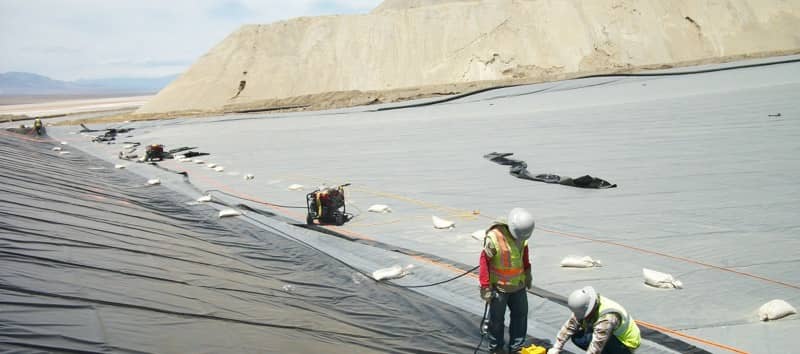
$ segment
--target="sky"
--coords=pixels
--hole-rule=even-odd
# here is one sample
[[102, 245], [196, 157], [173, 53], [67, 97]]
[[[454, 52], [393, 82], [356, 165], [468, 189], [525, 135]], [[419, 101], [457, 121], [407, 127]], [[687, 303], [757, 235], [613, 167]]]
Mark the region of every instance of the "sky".
[[0, 72], [18, 71], [31, 72], [62, 80], [91, 79], [117, 77], [157, 77], [183, 72], [197, 59], [243, 24], [264, 24], [301, 16], [366, 13], [380, 4], [383, 0], [0, 0]]

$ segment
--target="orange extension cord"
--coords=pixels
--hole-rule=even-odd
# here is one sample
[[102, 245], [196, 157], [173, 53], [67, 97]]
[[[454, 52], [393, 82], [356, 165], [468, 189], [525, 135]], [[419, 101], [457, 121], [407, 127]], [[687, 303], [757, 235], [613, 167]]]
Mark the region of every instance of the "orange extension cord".
[[[690, 263], [710, 268], [729, 272], [796, 289], [800, 289], [798, 286], [723, 267], [717, 266], [683, 257], [671, 255], [610, 241], [598, 240], [585, 236], [538, 227], [538, 229], [552, 234], [622, 247], [640, 252], [657, 255]], [[205, 175], [201, 172], [194, 171], [191, 176], [200, 180], [232, 195], [254, 200], [279, 210], [290, 217], [303, 219], [304, 215], [275, 205], [251, 196], [238, 192], [229, 186]], [[652, 329], [711, 346], [737, 354], [747, 354], [748, 352], [729, 346], [683, 333], [661, 326], [640, 320], [636, 320], [637, 324]], [[461, 274], [463, 270], [441, 262], [421, 256], [411, 256], [419, 261], [427, 263]], [[374, 239], [358, 233], [338, 227], [330, 226], [322, 226], [351, 237], [364, 240], [374, 241]], [[33, 142], [45, 142], [45, 139], [29, 137], [11, 133], [0, 130], [0, 134], [6, 135]], [[467, 275], [477, 279], [477, 275], [472, 272]]]
[[[550, 233], [558, 235], [614, 245], [645, 253], [654, 254], [707, 267], [726, 271], [794, 288], [799, 288], [793, 285], [737, 271], [692, 260], [687, 258], [670, 255], [609, 241], [596, 240], [588, 237], [547, 229], [539, 228], [537, 229]], [[690, 335], [671, 329], [641, 320], [636, 320], [637, 324], [648, 328], [680, 337], [734, 353], [741, 354], [746, 354], [749, 352], [726, 345]], [[201, 172], [194, 172], [192, 176], [212, 185], [219, 189], [227, 192], [231, 195], [245, 197], [280, 210], [287, 215], [293, 217], [300, 219], [304, 219], [304, 215], [287, 209], [275, 206], [270, 203], [245, 194], [237, 193], [235, 190], [224, 184], [206, 176]], [[457, 273], [462, 273], [462, 270], [452, 266], [423, 256], [413, 255], [414, 259]], [[374, 239], [356, 232], [333, 226], [323, 226], [350, 237], [363, 240], [374, 241]], [[476, 279], [479, 278], [475, 273], [466, 274]]]

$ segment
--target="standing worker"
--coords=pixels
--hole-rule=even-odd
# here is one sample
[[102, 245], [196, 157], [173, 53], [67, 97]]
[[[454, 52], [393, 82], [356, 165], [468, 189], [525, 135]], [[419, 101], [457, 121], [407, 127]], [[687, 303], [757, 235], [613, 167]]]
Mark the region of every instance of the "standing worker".
[[533, 217], [529, 212], [521, 208], [514, 208], [509, 213], [507, 222], [499, 221], [492, 224], [486, 232], [483, 250], [480, 257], [479, 270], [480, 292], [481, 298], [489, 304], [489, 324], [488, 329], [489, 349], [490, 353], [504, 353], [504, 320], [506, 307], [510, 308], [509, 345], [510, 353], [517, 353], [522, 349], [526, 338], [528, 306], [526, 288], [530, 290], [532, 280], [527, 241], [530, 237], [535, 225]]
[[40, 118], [36, 118], [34, 121], [34, 127], [37, 135], [41, 135], [41, 131], [43, 126], [42, 122]]
[[589, 354], [630, 354], [639, 347], [641, 338], [639, 329], [634, 320], [622, 306], [615, 302], [598, 294], [593, 287], [588, 286], [571, 293], [568, 299], [568, 305], [572, 312], [571, 316], [561, 329], [556, 338], [555, 344], [546, 354], [559, 354], [567, 340], [571, 338], [574, 344]]

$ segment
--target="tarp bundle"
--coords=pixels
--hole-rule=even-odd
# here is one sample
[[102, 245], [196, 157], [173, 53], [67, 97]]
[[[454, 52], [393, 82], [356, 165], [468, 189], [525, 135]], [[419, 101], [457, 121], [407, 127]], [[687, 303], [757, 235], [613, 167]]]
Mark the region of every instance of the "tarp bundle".
[[493, 152], [485, 155], [483, 157], [498, 164], [510, 166], [510, 174], [518, 178], [541, 182], [559, 184], [569, 186], [584, 188], [600, 189], [615, 188], [617, 185], [596, 177], [585, 175], [577, 178], [573, 178], [551, 174], [533, 174], [527, 171], [527, 163], [521, 160], [509, 158], [514, 153], [503, 153]]
[[131, 352], [186, 353], [190, 352], [365, 353], [470, 352], [479, 340], [477, 316], [464, 314], [451, 307], [410, 291], [371, 281], [353, 282], [353, 269], [298, 242], [264, 230], [238, 218], [218, 219], [210, 205], [184, 205], [185, 198], [161, 186], [143, 187], [141, 178], [126, 170], [86, 168], [104, 164], [77, 151], [65, 157], [51, 150], [52, 142], [40, 142], [0, 131], [0, 278], [0, 328], [14, 329], [0, 332], [0, 346], [5, 350], [90, 353]]

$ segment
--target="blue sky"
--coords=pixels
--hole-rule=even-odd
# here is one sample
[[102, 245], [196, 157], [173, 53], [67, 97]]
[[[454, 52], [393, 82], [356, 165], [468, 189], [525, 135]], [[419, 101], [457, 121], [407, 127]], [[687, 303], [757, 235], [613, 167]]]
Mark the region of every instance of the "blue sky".
[[367, 13], [383, 0], [0, 0], [0, 72], [15, 71], [33, 72], [63, 80], [112, 77], [153, 77], [182, 72], [199, 57], [241, 25], [255, 23], [267, 23], [302, 16]]

